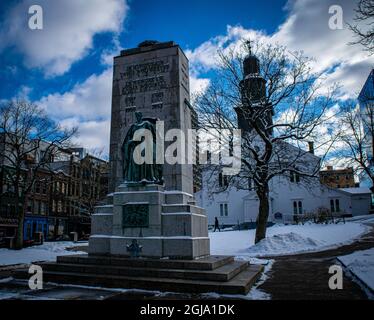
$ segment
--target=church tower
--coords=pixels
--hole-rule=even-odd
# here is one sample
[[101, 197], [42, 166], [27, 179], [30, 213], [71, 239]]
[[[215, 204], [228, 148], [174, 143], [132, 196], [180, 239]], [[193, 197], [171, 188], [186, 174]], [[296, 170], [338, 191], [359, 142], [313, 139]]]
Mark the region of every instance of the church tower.
[[[235, 108], [238, 120], [238, 126], [244, 133], [251, 132], [253, 128], [248, 119], [253, 118], [255, 114], [262, 114], [256, 122], [257, 125], [264, 130], [268, 126], [272, 124], [273, 111], [271, 105], [266, 102], [266, 80], [260, 75], [260, 60], [253, 54], [250, 46], [250, 42], [247, 43], [249, 50], [249, 54], [243, 59], [243, 79], [240, 83], [241, 91], [241, 96], [242, 106]], [[272, 133], [272, 129], [267, 132], [270, 136]]]

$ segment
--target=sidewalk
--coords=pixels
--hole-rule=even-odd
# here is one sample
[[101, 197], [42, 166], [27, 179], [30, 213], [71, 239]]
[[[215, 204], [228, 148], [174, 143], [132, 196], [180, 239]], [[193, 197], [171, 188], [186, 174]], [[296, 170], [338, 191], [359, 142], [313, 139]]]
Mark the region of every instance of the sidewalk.
[[337, 300], [368, 299], [365, 293], [356, 282], [344, 275], [342, 290], [331, 290], [328, 285], [328, 281], [331, 276], [328, 272], [330, 265], [339, 264], [336, 257], [349, 254], [356, 251], [368, 249], [374, 247], [374, 229], [372, 223], [368, 224], [373, 229], [357, 241], [351, 244], [334, 249], [322, 252], [279, 257], [273, 257], [274, 261], [272, 268], [268, 274], [269, 278], [261, 285], [257, 288], [270, 295], [273, 300], [320, 300], [335, 299]]

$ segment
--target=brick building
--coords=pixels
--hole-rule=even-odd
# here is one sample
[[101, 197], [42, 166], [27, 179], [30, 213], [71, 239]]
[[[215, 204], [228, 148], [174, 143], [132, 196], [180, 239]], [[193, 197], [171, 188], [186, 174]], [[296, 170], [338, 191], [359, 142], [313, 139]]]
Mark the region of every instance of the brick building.
[[[90, 216], [96, 203], [105, 197], [108, 191], [108, 162], [88, 154], [84, 149], [80, 148], [78, 153], [74, 149], [61, 151], [60, 155], [56, 157], [46, 166], [38, 169], [34, 183], [30, 192], [25, 196], [21, 185], [21, 197], [18, 206], [25, 210], [24, 231], [24, 240], [28, 241], [33, 239], [36, 232], [42, 232], [45, 239], [66, 239], [71, 232], [77, 232], [81, 236], [90, 233]], [[0, 163], [0, 244], [5, 243], [4, 238], [10, 238], [15, 236], [18, 224], [15, 199], [11, 176], [15, 170], [3, 160]], [[24, 180], [35, 162], [35, 157], [30, 156], [30, 165], [23, 170]]]
[[356, 184], [354, 178], [354, 173], [353, 168], [349, 167], [350, 168], [340, 169], [335, 169], [331, 166], [327, 166], [325, 170], [321, 170], [320, 173], [320, 181], [324, 184], [333, 188], [351, 188], [356, 187]]

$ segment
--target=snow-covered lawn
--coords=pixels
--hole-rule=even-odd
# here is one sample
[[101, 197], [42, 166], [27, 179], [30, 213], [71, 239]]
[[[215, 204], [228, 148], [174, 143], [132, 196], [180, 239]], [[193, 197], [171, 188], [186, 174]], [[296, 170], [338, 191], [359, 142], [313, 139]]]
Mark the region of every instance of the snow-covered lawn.
[[46, 242], [42, 245], [30, 247], [19, 250], [0, 249], [0, 265], [10, 265], [23, 263], [28, 264], [32, 262], [39, 261], [55, 261], [57, 256], [66, 255], [70, 255], [85, 252], [74, 252], [66, 250], [67, 247], [78, 246], [85, 245], [81, 243], [76, 243], [68, 241], [63, 241], [61, 242]]
[[364, 233], [368, 231], [368, 227], [358, 222], [348, 222], [345, 224], [330, 224], [326, 225], [318, 224], [292, 225], [277, 225], [267, 229], [267, 238], [254, 245], [255, 230], [235, 231], [209, 233], [211, 248], [211, 254], [230, 255], [234, 255], [240, 259], [246, 259], [250, 257], [284, 255], [305, 252], [320, 251], [346, 244], [351, 242]]
[[356, 277], [368, 287], [372, 290], [372, 293], [374, 293], [374, 248], [371, 249], [360, 251], [355, 252], [349, 255], [338, 257], [341, 263], [352, 272], [355, 277]]

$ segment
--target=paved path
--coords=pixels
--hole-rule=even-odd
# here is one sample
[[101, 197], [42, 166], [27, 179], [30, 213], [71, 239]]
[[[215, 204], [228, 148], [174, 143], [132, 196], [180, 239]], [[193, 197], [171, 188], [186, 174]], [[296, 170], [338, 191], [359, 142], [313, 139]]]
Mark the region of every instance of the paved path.
[[371, 231], [352, 244], [343, 246], [335, 249], [321, 252], [279, 257], [275, 257], [272, 269], [268, 272], [269, 279], [257, 288], [271, 295], [272, 299], [279, 300], [285, 300], [316, 299], [320, 300], [333, 299], [367, 299], [367, 296], [360, 286], [350, 278], [344, 275], [342, 290], [331, 290], [328, 286], [328, 281], [331, 276], [328, 272], [330, 266], [338, 263], [336, 257], [349, 254], [355, 251], [368, 249], [374, 247], [374, 231], [373, 224], [367, 224], [373, 227]]

